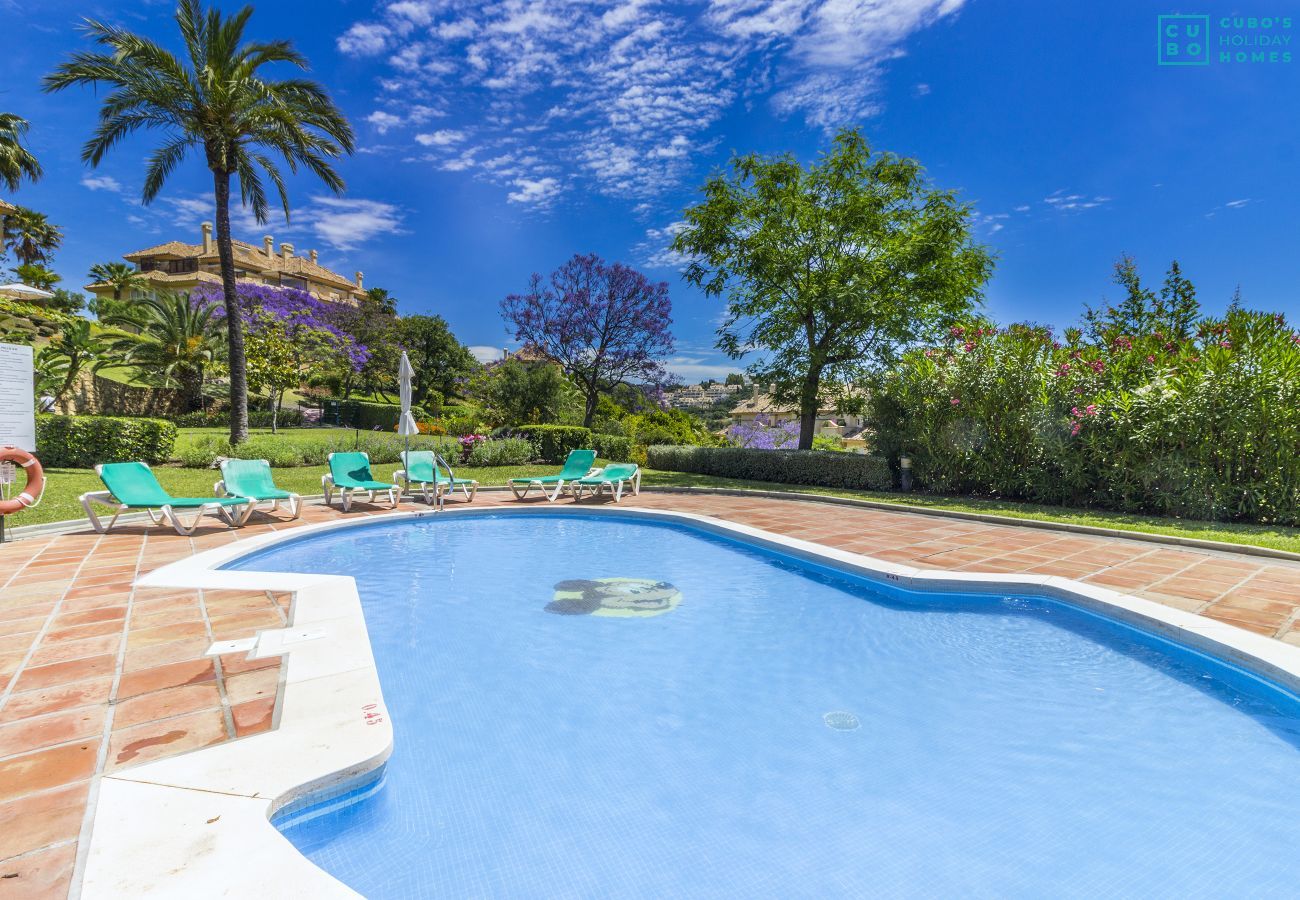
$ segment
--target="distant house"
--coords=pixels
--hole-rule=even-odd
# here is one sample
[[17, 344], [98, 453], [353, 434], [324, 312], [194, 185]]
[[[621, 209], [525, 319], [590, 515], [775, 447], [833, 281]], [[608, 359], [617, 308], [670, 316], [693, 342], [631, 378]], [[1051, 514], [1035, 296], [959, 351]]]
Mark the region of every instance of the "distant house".
[[[866, 445], [865, 421], [861, 415], [842, 413], [836, 410], [834, 403], [828, 398], [823, 400], [818, 411], [815, 432], [820, 435], [841, 438], [847, 448], [864, 449]], [[799, 420], [797, 405], [779, 403], [768, 393], [758, 393], [753, 397], [739, 403], [730, 413], [733, 424], [752, 423], [760, 417], [768, 424], [775, 425]]]
[[706, 407], [727, 399], [742, 390], [742, 385], [728, 385], [718, 382], [713, 382], [706, 386], [692, 385], [673, 391], [667, 395], [668, 404], [674, 408], [695, 408]]
[[[277, 252], [273, 237], [265, 236], [261, 247], [238, 240], [232, 241], [237, 280], [249, 283], [301, 289], [320, 299], [356, 303], [364, 297], [363, 273], [358, 271], [353, 281], [319, 264], [317, 250], [311, 250], [306, 257], [295, 255], [293, 244], [281, 243]], [[219, 255], [211, 223], [202, 223], [202, 242], [195, 244], [172, 241], [123, 255], [150, 281], [150, 288], [134, 292], [137, 298], [147, 293], [166, 292], [187, 292], [202, 284], [221, 285]], [[97, 297], [113, 297], [113, 287], [105, 283], [94, 283], [85, 288]]]
[[0, 198], [0, 233], [3, 233], [3, 224], [6, 217], [16, 212], [18, 208]]

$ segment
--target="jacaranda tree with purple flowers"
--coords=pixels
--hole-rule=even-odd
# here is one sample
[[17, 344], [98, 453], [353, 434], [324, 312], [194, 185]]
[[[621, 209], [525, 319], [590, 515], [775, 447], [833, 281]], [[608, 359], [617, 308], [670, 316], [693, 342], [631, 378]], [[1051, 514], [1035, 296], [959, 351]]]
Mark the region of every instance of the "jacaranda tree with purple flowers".
[[[286, 390], [295, 389], [311, 377], [341, 366], [353, 372], [359, 372], [370, 358], [370, 351], [341, 325], [349, 320], [350, 309], [344, 304], [320, 299], [302, 290], [239, 282], [236, 291], [241, 322], [247, 338], [245, 350], [247, 360], [249, 386], [253, 391], [268, 394], [273, 412], [278, 410]], [[226, 312], [221, 291], [215, 286], [201, 285], [191, 293], [191, 304], [212, 309], [216, 318], [225, 320]]]
[[639, 272], [621, 263], [608, 264], [596, 254], [577, 255], [554, 271], [546, 283], [540, 274], [533, 274], [527, 293], [509, 295], [501, 304], [502, 315], [513, 328], [516, 339], [557, 361], [575, 382], [585, 398], [584, 426], [591, 427], [600, 395], [633, 380], [657, 382], [666, 377], [660, 360], [672, 352], [671, 309], [667, 282], [652, 282]]

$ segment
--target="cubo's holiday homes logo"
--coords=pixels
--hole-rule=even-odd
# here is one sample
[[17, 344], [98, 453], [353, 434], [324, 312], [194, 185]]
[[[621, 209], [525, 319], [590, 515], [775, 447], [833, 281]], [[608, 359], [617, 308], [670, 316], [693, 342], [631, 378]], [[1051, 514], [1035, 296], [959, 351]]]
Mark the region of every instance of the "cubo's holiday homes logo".
[[1171, 14], [1158, 16], [1158, 64], [1164, 66], [1207, 66], [1213, 64], [1288, 64], [1292, 63], [1293, 19], [1288, 16], [1250, 16], [1238, 15], [1220, 16]]

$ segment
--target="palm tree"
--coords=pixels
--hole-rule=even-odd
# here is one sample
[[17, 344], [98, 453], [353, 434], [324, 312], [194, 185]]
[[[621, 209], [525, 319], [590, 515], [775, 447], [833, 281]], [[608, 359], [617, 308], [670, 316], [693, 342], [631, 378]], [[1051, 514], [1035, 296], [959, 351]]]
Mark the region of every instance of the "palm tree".
[[48, 262], [53, 253], [61, 244], [63, 237], [61, 229], [49, 222], [46, 215], [35, 210], [24, 207], [15, 207], [14, 211], [5, 215], [3, 222], [5, 247], [13, 252], [21, 264], [28, 265]]
[[188, 296], [175, 294], [146, 298], [133, 308], [130, 315], [111, 315], [103, 322], [111, 326], [138, 329], [138, 333], [120, 333], [110, 340], [107, 349], [116, 364], [134, 367], [149, 381], [159, 386], [181, 390], [187, 410], [201, 408], [205, 375], [222, 356], [222, 322], [216, 315], [218, 307], [211, 304], [192, 304]]
[[19, 116], [9, 113], [0, 113], [0, 182], [6, 185], [10, 191], [17, 191], [23, 176], [33, 182], [39, 179], [43, 171], [36, 158], [22, 144], [22, 140], [29, 127], [28, 122]]
[[186, 52], [179, 58], [153, 41], [114, 26], [87, 19], [87, 30], [108, 52], [78, 52], [44, 79], [46, 91], [58, 91], [75, 85], [108, 86], [97, 129], [83, 149], [82, 160], [96, 167], [112, 147], [139, 129], [160, 128], [167, 138], [150, 156], [143, 188], [143, 202], [151, 202], [190, 151], [200, 151], [213, 176], [218, 250], [226, 311], [231, 399], [231, 441], [238, 444], [247, 438], [247, 372], [236, 284], [229, 211], [232, 176], [238, 178], [240, 198], [263, 223], [269, 209], [262, 175], [271, 181], [288, 218], [289, 202], [282, 175], [268, 153], [278, 154], [292, 173], [302, 166], [314, 173], [336, 194], [345, 187], [330, 161], [355, 149], [351, 126], [320, 85], [302, 78], [271, 80], [258, 74], [266, 64], [285, 63], [306, 71], [308, 61], [286, 41], [242, 42], [252, 7], [245, 7], [229, 19], [216, 9], [204, 11], [197, 0], [181, 0], [175, 15]]
[[148, 280], [143, 273], [126, 263], [110, 262], [93, 265], [89, 270], [89, 277], [98, 283], [107, 284], [113, 288], [113, 300], [120, 301], [125, 293], [148, 284]]
[[129, 303], [123, 304], [123, 297], [138, 288], [146, 288], [150, 282], [143, 273], [129, 264], [117, 262], [94, 264], [89, 270], [89, 277], [96, 283], [112, 286], [112, 299], [98, 298], [92, 300], [91, 310], [101, 319], [129, 314]]
[[38, 387], [49, 390], [56, 400], [62, 400], [69, 394], [80, 375], [89, 367], [91, 371], [97, 371], [103, 364], [102, 356], [105, 346], [91, 328], [91, 324], [87, 319], [75, 318], [63, 324], [60, 330], [38, 354], [36, 360]]
[[44, 290], [51, 290], [62, 278], [58, 274], [39, 263], [28, 263], [16, 267], [14, 271], [19, 280], [23, 283]]

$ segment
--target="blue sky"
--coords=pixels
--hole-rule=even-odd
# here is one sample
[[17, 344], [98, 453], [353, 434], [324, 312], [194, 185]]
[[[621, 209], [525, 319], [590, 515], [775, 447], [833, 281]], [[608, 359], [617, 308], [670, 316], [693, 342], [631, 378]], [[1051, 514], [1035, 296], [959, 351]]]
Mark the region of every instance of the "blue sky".
[[[665, 246], [703, 178], [736, 151], [791, 152], [810, 160], [838, 124], [861, 124], [874, 146], [919, 158], [936, 184], [957, 190], [978, 209], [977, 235], [1000, 257], [985, 306], [998, 319], [1072, 324], [1083, 304], [1114, 295], [1109, 269], [1120, 252], [1130, 252], [1153, 282], [1176, 257], [1210, 309], [1221, 309], [1238, 284], [1248, 305], [1300, 316], [1300, 119], [1300, 62], [1222, 62], [1183, 67], [1157, 66], [1157, 15], [1208, 14], [1211, 40], [1274, 41], [1272, 49], [1290, 53], [1300, 22], [1248, 23], [1279, 9], [1206, 2], [1188, 9], [1157, 2], [1044, 3], [1037, 0], [726, 0], [640, 3], [425, 0], [323, 2], [258, 3], [250, 34], [293, 39], [358, 130], [360, 153], [340, 165], [349, 189], [336, 199], [306, 178], [291, 182], [295, 219], [261, 226], [237, 214], [237, 235], [257, 243], [263, 233], [320, 252], [323, 263], [394, 292], [404, 312], [441, 313], [464, 342], [482, 349], [509, 344], [496, 307], [502, 297], [581, 250], [628, 262], [670, 283], [679, 353], [670, 366], [689, 381], [736, 369], [711, 347], [720, 305], [685, 286]], [[46, 179], [6, 199], [45, 210], [68, 234], [54, 267], [73, 285], [82, 285], [88, 265], [170, 238], [198, 241], [199, 222], [211, 218], [207, 172], [193, 159], [152, 207], [137, 202], [149, 137], [133, 140], [92, 173], [77, 158], [97, 109], [90, 91], [42, 96], [38, 79], [84, 40], [74, 27], [82, 16], [102, 17], [174, 45], [169, 3], [0, 0], [7, 46], [0, 58], [0, 108], [31, 120], [30, 142], [46, 167]]]

